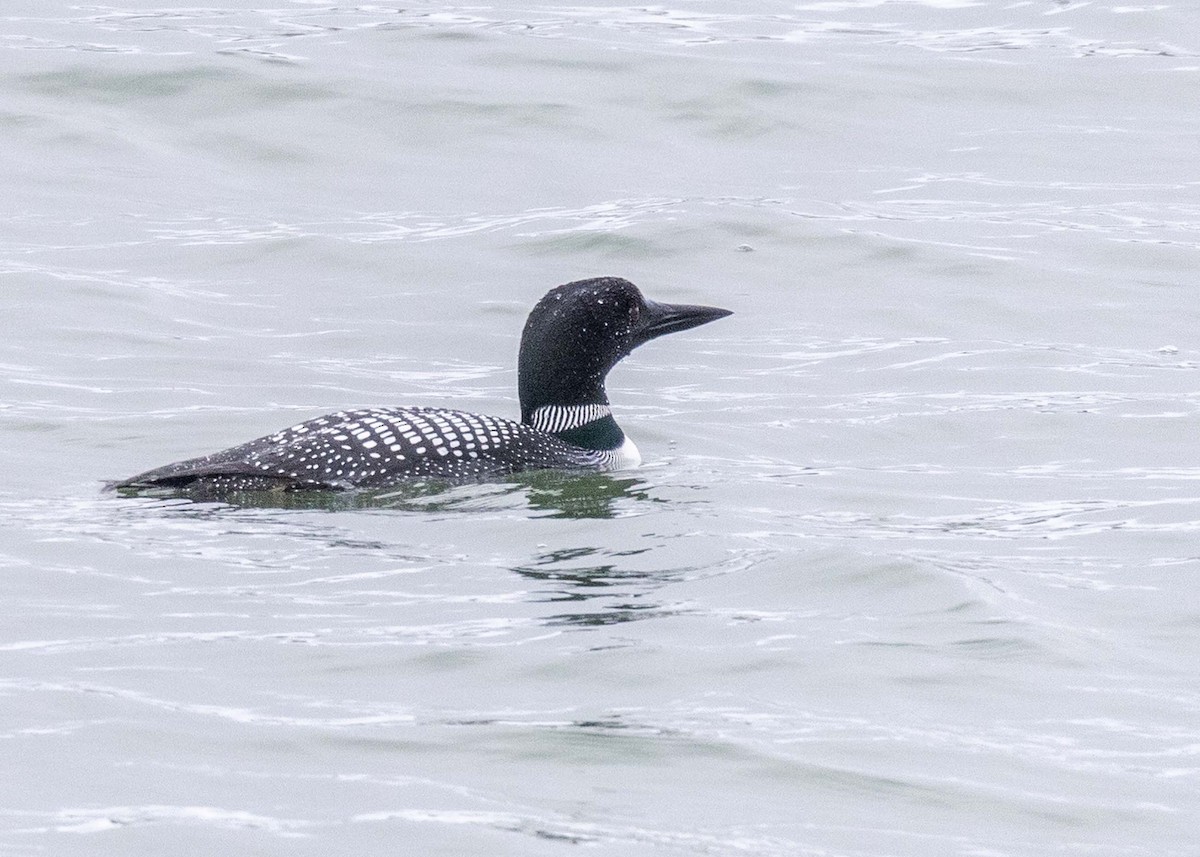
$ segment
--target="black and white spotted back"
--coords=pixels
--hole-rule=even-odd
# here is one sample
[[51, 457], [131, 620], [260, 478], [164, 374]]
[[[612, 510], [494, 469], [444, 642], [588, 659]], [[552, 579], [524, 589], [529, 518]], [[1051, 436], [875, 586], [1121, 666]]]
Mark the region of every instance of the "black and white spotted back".
[[464, 481], [535, 469], [603, 469], [616, 463], [611, 454], [577, 448], [545, 432], [508, 419], [448, 409], [420, 407], [366, 409], [337, 412], [310, 420], [215, 454], [172, 464], [128, 479], [115, 487], [154, 485], [181, 487], [198, 481], [218, 485], [225, 490], [259, 490], [273, 488], [375, 488], [395, 485], [399, 481], [427, 478], [452, 481]]

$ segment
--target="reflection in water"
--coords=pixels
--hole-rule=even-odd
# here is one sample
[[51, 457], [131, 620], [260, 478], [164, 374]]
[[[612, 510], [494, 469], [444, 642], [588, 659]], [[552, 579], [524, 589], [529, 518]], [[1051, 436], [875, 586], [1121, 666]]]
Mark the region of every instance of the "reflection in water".
[[522, 480], [528, 489], [527, 499], [531, 508], [551, 513], [547, 517], [580, 519], [597, 518], [611, 518], [631, 513], [628, 509], [624, 513], [617, 507], [618, 501], [630, 500], [662, 503], [666, 500], [652, 498], [644, 488], [644, 483], [634, 477], [614, 477], [604, 473], [572, 474], [550, 471], [542, 471], [529, 474]]
[[[538, 581], [566, 585], [571, 589], [556, 591], [549, 601], [584, 601], [596, 596], [607, 594], [610, 587], [630, 579], [643, 579], [649, 575], [643, 572], [621, 571], [612, 563], [561, 569], [562, 564], [580, 558], [593, 556], [601, 552], [595, 548], [572, 548], [554, 551], [540, 556], [532, 566], [519, 566], [513, 569], [523, 576]], [[617, 554], [606, 554], [612, 556], [630, 555], [643, 552], [647, 549]], [[588, 593], [589, 588], [601, 591]]]
[[686, 610], [666, 608], [661, 604], [651, 603], [639, 604], [623, 603], [612, 605], [603, 612], [568, 613], [545, 617], [544, 623], [548, 626], [557, 626], [561, 625], [583, 627], [616, 625], [634, 621], [682, 615]]
[[[592, 629], [694, 613], [694, 605], [664, 596], [674, 582], [726, 568], [726, 548], [714, 566], [712, 553], [695, 541], [678, 545], [665, 565], [655, 536], [634, 538], [618, 522], [654, 511], [670, 512], [674, 503], [637, 475], [542, 471], [513, 475], [505, 481], [453, 485], [429, 482], [407, 484], [383, 492], [233, 492], [219, 498], [190, 496], [185, 492], [145, 491], [117, 507], [133, 522], [165, 517], [239, 524], [238, 530], [248, 536], [274, 528], [334, 550], [367, 555], [385, 565], [364, 570], [362, 580], [378, 580], [404, 571], [385, 564], [395, 561], [422, 567], [436, 577], [457, 578], [463, 571], [462, 543], [455, 539], [449, 553], [407, 543], [412, 533], [398, 534], [401, 543], [391, 544], [388, 514], [414, 515], [431, 525], [448, 524], [457, 528], [464, 515], [486, 527], [498, 520], [536, 528], [537, 538], [546, 538], [550, 545], [530, 546], [529, 533], [518, 534], [521, 555], [497, 559], [472, 554], [466, 565], [501, 566], [531, 584], [518, 593], [504, 584], [479, 596], [484, 600], [513, 597], [534, 607], [536, 615], [513, 620], [512, 628]], [[309, 604], [374, 604], [388, 611], [398, 604], [434, 604], [439, 596], [407, 586], [362, 589], [357, 582], [346, 583], [341, 574], [282, 581], [270, 597], [288, 600], [300, 595]], [[293, 515], [295, 511], [383, 511], [377, 520], [389, 535], [376, 545], [359, 535], [363, 521], [336, 517]], [[440, 641], [449, 627], [465, 639], [479, 632], [479, 621], [445, 622], [439, 618], [410, 625], [403, 638], [431, 634]], [[553, 535], [575, 532], [561, 529], [555, 519], [593, 521], [582, 540], [563, 543]], [[241, 540], [215, 549], [244, 559], [254, 547]], [[382, 624], [369, 633], [388, 638], [397, 636], [394, 618], [380, 618]], [[291, 550], [285, 556], [273, 557], [265, 565], [292, 569], [297, 561]], [[334, 586], [314, 594], [309, 588], [315, 580]], [[607, 636], [596, 648], [626, 645]], [[499, 627], [493, 617], [485, 621], [490, 634]], [[354, 526], [355, 535], [339, 531], [342, 525]], [[204, 542], [202, 553], [211, 555], [214, 545]], [[178, 550], [178, 538], [171, 539], [171, 550]], [[262, 582], [255, 582], [256, 590], [266, 591]], [[245, 587], [239, 579], [230, 586]]]
[[[641, 570], [623, 568], [613, 560], [648, 553], [648, 547], [624, 552], [588, 547], [548, 551], [530, 564], [513, 568], [519, 575], [543, 585], [536, 599], [545, 602], [576, 602], [582, 608], [574, 612], [547, 615], [541, 621], [548, 626], [602, 626], [680, 614], [682, 608], [644, 599], [676, 576], [673, 572], [661, 569]], [[591, 560], [591, 564], [578, 565], [571, 564], [580, 559]]]
[[199, 504], [217, 503], [241, 508], [321, 511], [339, 511], [369, 509], [391, 509], [416, 512], [485, 511], [510, 507], [512, 498], [523, 498], [529, 509], [547, 514], [543, 517], [577, 519], [603, 519], [634, 514], [623, 501], [666, 502], [651, 497], [640, 480], [632, 477], [616, 477], [603, 473], [568, 473], [552, 471], [536, 471], [512, 476], [509, 482], [460, 484], [431, 481], [410, 483], [391, 489], [371, 491], [217, 491], [203, 487], [119, 489], [118, 496], [190, 501]]

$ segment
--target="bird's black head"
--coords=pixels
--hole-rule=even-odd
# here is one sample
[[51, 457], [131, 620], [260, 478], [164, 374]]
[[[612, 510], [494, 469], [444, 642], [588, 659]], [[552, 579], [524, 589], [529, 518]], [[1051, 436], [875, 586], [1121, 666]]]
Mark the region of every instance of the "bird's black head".
[[681, 331], [730, 315], [731, 311], [705, 306], [663, 304], [646, 300], [632, 282], [619, 278], [605, 277], [571, 282], [553, 289], [539, 301], [530, 314], [522, 336], [518, 367], [522, 419], [528, 422], [533, 411], [545, 405], [608, 404], [603, 383], [610, 369], [637, 346], [664, 334]]

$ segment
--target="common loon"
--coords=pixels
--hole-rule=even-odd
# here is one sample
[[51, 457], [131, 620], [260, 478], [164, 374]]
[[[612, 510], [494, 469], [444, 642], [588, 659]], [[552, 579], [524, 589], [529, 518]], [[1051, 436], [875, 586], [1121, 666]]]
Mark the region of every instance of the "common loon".
[[642, 457], [612, 417], [604, 382], [610, 369], [637, 346], [664, 334], [685, 330], [732, 314], [716, 307], [658, 303], [646, 300], [635, 285], [625, 279], [608, 277], [574, 281], [550, 290], [534, 307], [523, 330], [518, 360], [521, 422], [444, 408], [402, 407], [338, 411], [219, 452], [163, 466], [113, 484], [113, 489], [202, 489], [207, 492], [378, 489], [420, 479], [466, 481], [538, 469], [607, 470], [638, 466]]

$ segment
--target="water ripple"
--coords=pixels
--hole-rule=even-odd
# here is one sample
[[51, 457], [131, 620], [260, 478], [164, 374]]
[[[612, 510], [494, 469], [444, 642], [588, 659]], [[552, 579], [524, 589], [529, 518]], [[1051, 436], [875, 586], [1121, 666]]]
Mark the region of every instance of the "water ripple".
[[[1197, 56], [1196, 52], [1164, 38], [1118, 40], [1100, 36], [1104, 29], [1083, 3], [1040, 10], [1036, 4], [1019, 4], [1017, 14], [1025, 23], [993, 21], [995, 4], [954, 0], [913, 0], [905, 5], [909, 21], [878, 20], [876, 8], [897, 5], [890, 0], [843, 2], [835, 0], [750, 12], [703, 11], [690, 6], [528, 6], [518, 12], [474, 6], [417, 3], [398, 8], [374, 4], [345, 8], [322, 6], [236, 10], [207, 8], [126, 10], [108, 6], [86, 6], [85, 14], [13, 16], [8, 21], [28, 32], [7, 37], [9, 49], [87, 51], [175, 55], [213, 51], [287, 64], [308, 62], [323, 43], [344, 37], [345, 32], [410, 32], [438, 37], [496, 34], [512, 38], [594, 40], [598, 34], [632, 45], [693, 50], [740, 43], [849, 45], [855, 48], [892, 46], [968, 55], [1047, 50], [1071, 57], [1141, 58], [1158, 60]], [[1170, 6], [1127, 6], [1117, 10], [1126, 16], [1149, 15]], [[62, 32], [95, 30], [97, 39], [64, 38]], [[946, 19], [956, 19], [958, 27], [946, 28]], [[1046, 16], [1053, 15], [1055, 26], [1045, 26]]]

